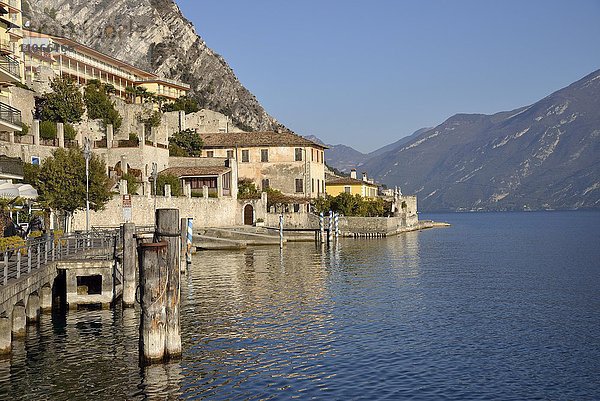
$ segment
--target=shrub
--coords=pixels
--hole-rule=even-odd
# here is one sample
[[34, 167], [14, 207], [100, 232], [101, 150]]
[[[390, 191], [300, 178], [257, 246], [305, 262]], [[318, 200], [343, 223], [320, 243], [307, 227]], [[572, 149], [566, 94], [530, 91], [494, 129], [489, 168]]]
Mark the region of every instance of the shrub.
[[137, 192], [140, 186], [140, 184], [137, 180], [137, 179], [133, 174], [129, 173], [122, 175], [122, 179], [126, 181], [127, 181], [127, 189], [128, 194], [133, 195], [137, 194]]
[[179, 178], [174, 175], [170, 174], [159, 174], [157, 178], [157, 191], [158, 195], [164, 196], [164, 188], [167, 183], [171, 186], [171, 196], [181, 196], [183, 193], [182, 186]]
[[21, 131], [14, 132], [19, 136], [24, 136], [28, 134], [29, 132], [30, 126], [25, 123], [21, 123], [21, 127], [22, 127]]
[[12, 236], [10, 237], [1, 237], [0, 240], [0, 253], [4, 253], [7, 249], [11, 249], [19, 247], [24, 247], [25, 245], [25, 240], [22, 238], [18, 236]]
[[132, 132], [132, 133], [129, 134], [128, 139], [132, 144], [139, 145], [139, 138], [137, 134]]
[[72, 125], [67, 123], [68, 124], [64, 124], [64, 139], [67, 140], [73, 140], [75, 139], [77, 135], [77, 131], [76, 130]]
[[50, 121], [42, 121], [39, 128], [40, 130], [40, 137], [43, 139], [49, 140], [54, 139], [57, 137], [57, 131], [56, 124]]

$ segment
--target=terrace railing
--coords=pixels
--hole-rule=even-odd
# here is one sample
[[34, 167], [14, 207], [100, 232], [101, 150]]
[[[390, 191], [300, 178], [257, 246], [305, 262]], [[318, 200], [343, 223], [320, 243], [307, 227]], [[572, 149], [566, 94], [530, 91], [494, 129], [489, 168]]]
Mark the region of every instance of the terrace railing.
[[51, 236], [27, 241], [25, 245], [6, 249], [1, 254], [0, 267], [1, 275], [0, 286], [6, 286], [10, 280], [19, 279], [23, 275], [28, 274], [58, 260], [79, 259], [110, 260], [116, 256], [118, 236], [116, 232], [92, 232], [56, 237]]
[[21, 125], [21, 112], [17, 109], [4, 103], [0, 102], [0, 119], [6, 122], [16, 125]]
[[7, 55], [0, 55], [0, 68], [14, 76], [20, 78], [20, 65], [18, 61], [12, 57]]

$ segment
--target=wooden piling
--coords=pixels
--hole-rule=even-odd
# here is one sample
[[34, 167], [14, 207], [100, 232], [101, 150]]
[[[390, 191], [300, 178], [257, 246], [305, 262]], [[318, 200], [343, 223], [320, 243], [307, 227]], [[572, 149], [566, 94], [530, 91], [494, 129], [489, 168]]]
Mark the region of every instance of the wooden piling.
[[135, 231], [135, 224], [131, 223], [125, 223], [122, 230], [123, 236], [123, 291], [122, 302], [124, 307], [133, 307], [135, 303], [136, 287], [136, 245], [134, 237]]
[[158, 209], [156, 212], [156, 234], [158, 241], [165, 242], [168, 244], [167, 258], [167, 279], [166, 302], [166, 352], [169, 358], [177, 357], [181, 355], [182, 351], [180, 329], [180, 265], [179, 250], [180, 246], [179, 209]]
[[139, 257], [139, 276], [140, 280], [141, 316], [139, 343], [139, 353], [142, 364], [149, 364], [163, 361], [165, 357], [166, 320], [167, 262], [167, 255], [168, 245], [165, 241], [161, 243], [142, 243], [138, 249]]

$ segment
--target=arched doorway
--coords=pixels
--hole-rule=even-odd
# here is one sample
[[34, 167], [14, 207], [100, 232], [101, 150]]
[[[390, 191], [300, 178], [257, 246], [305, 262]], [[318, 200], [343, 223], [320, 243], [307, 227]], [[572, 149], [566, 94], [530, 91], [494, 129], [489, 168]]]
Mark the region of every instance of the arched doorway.
[[254, 221], [254, 210], [252, 205], [248, 204], [244, 207], [244, 225], [253, 225]]

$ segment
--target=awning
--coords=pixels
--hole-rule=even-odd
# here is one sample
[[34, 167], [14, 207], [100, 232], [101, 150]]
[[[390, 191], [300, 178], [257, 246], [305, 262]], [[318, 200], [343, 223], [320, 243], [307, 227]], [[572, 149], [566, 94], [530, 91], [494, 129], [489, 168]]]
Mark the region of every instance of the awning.
[[37, 190], [28, 184], [17, 184], [5, 183], [0, 185], [0, 197], [5, 198], [12, 198], [19, 197], [27, 199], [36, 199], [38, 196]]

